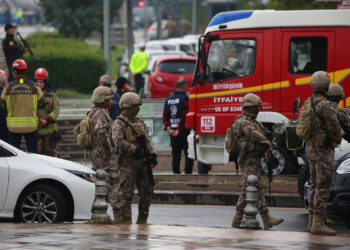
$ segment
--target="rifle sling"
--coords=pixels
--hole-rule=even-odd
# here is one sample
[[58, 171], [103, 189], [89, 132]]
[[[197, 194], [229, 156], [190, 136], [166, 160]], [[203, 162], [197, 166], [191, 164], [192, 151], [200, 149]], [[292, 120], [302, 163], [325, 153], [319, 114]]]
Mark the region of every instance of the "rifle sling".
[[128, 122], [122, 118], [120, 117], [115, 118], [121, 121], [129, 127], [131, 128], [132, 132], [134, 135], [138, 135], [138, 134], [135, 128]]

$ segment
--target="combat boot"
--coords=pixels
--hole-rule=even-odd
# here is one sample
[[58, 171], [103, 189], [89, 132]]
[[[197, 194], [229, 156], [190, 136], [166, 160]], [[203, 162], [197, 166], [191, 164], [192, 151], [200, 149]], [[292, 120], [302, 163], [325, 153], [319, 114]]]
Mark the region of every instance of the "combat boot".
[[236, 212], [232, 221], [232, 227], [235, 228], [239, 228], [240, 225], [243, 218], [243, 211], [241, 210], [237, 210], [236, 208]]
[[309, 222], [307, 228], [307, 232], [310, 232], [312, 226], [313, 220], [313, 214], [311, 211], [309, 214]]
[[274, 226], [278, 225], [284, 221], [284, 219], [280, 218], [275, 218], [270, 216], [268, 210], [266, 212], [260, 213], [264, 226], [264, 230], [266, 230]]
[[313, 234], [330, 235], [336, 235], [336, 231], [326, 226], [324, 220], [325, 219], [323, 215], [316, 215], [316, 213], [313, 217], [313, 220], [311, 228], [310, 227], [310, 232]]
[[119, 211], [114, 213], [114, 218], [113, 223], [116, 224], [122, 224], [122, 217]]
[[139, 213], [136, 224], [147, 224], [148, 214], [146, 216], [145, 214], [141, 214]]

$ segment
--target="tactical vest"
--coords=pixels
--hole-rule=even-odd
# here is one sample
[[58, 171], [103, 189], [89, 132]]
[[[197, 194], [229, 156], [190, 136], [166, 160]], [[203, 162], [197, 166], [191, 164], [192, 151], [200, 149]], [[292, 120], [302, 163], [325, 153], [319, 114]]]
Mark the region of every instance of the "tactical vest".
[[15, 133], [30, 133], [36, 131], [38, 127], [38, 118], [37, 114], [38, 106], [38, 99], [42, 98], [42, 93], [40, 89], [32, 82], [24, 79], [20, 79], [11, 82], [7, 84], [5, 90], [6, 98], [7, 114], [7, 125], [10, 132]]

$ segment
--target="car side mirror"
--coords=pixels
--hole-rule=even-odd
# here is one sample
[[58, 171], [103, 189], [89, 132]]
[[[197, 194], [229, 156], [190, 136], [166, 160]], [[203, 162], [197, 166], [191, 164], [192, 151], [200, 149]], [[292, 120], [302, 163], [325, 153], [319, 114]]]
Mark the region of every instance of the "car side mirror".
[[298, 109], [299, 111], [301, 100], [301, 98], [299, 97], [295, 99], [293, 103], [293, 112], [297, 111]]

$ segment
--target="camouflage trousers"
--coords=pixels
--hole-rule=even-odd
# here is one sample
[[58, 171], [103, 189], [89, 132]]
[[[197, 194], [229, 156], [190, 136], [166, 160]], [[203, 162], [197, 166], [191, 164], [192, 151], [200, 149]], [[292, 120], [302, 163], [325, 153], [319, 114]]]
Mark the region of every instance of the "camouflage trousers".
[[332, 185], [333, 172], [334, 156], [334, 148], [316, 148], [308, 144], [306, 148], [306, 153], [309, 160], [310, 174], [310, 181], [309, 198], [308, 196], [309, 204], [309, 212], [318, 215], [325, 215], [326, 207], [326, 202], [329, 198], [330, 192]]
[[243, 173], [242, 175], [243, 179], [243, 186], [236, 205], [236, 210], [242, 210], [246, 207], [245, 197], [247, 185], [247, 178], [249, 175], [253, 175], [257, 176], [258, 180], [258, 182], [256, 188], [258, 189], [258, 193], [257, 208], [259, 212], [259, 213], [263, 213], [267, 211], [266, 205], [265, 204], [264, 187], [262, 182], [261, 173], [261, 166], [260, 157], [254, 157], [249, 158], [247, 157], [244, 159], [240, 159], [239, 162], [239, 167], [242, 169]]
[[38, 146], [38, 153], [43, 155], [54, 156], [52, 157], [57, 157], [57, 143], [52, 140], [53, 137], [50, 135], [39, 135]]
[[115, 166], [115, 161], [113, 157], [106, 158], [97, 150], [92, 150], [89, 154], [91, 162], [92, 162], [92, 169], [95, 171], [99, 170], [97, 169], [102, 169], [106, 171], [107, 175], [106, 181], [107, 185], [107, 191], [108, 195], [107, 198], [107, 202], [110, 202], [110, 195], [114, 185], [118, 182], [118, 179], [117, 170]]
[[117, 184], [113, 186], [113, 188], [110, 199], [111, 204], [115, 215], [119, 216], [120, 219], [119, 223], [126, 223], [131, 224], [131, 205], [133, 198], [135, 187], [136, 186], [138, 190], [139, 198], [138, 210], [139, 210], [138, 218], [142, 220], [142, 219], [147, 220], [153, 194], [153, 187], [149, 182], [146, 168], [142, 168], [135, 170], [131, 165], [127, 164], [127, 166], [121, 166], [118, 171], [118, 176], [119, 180]]

